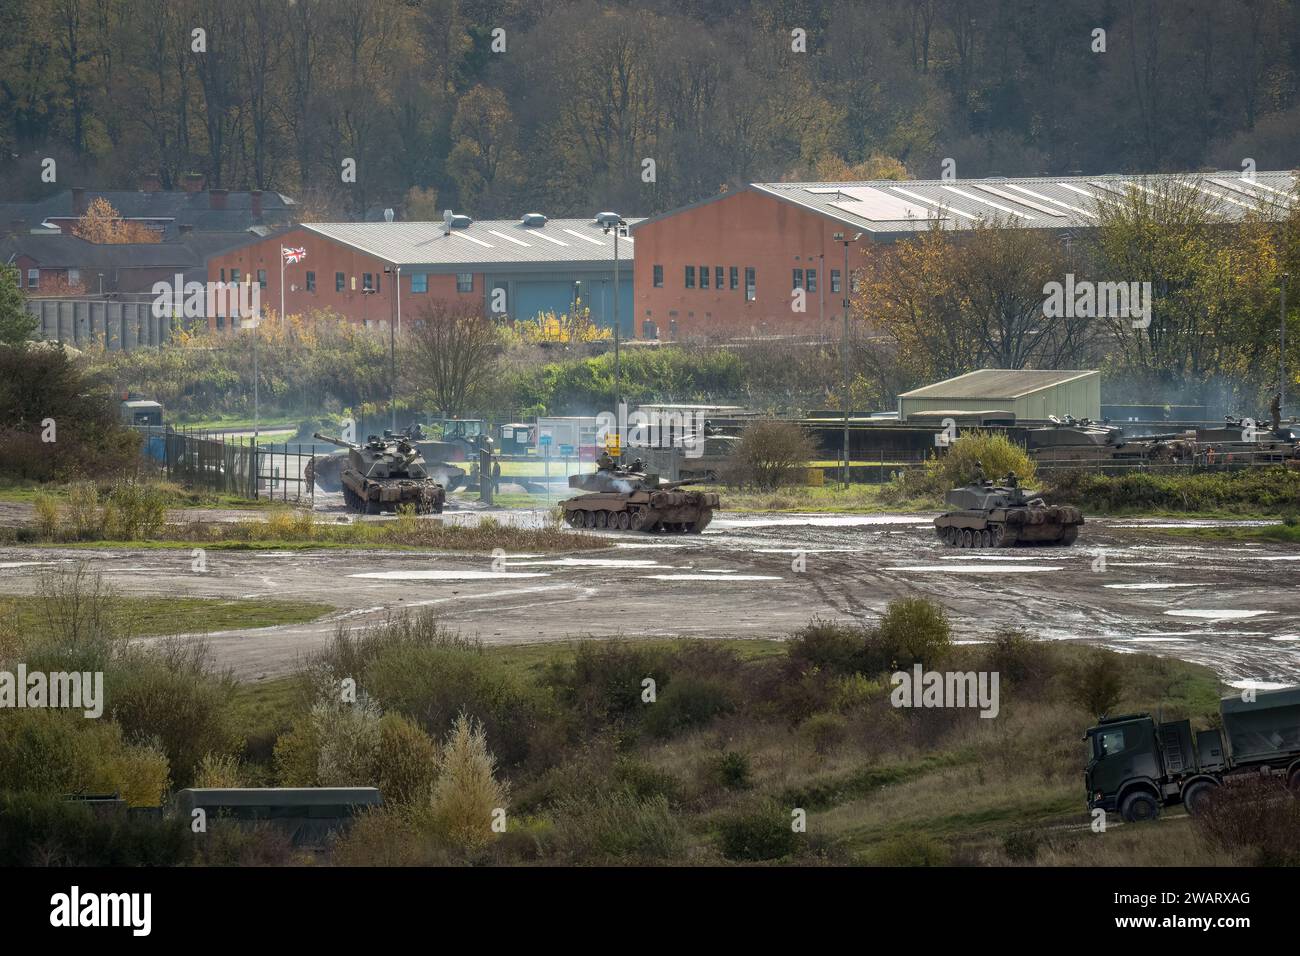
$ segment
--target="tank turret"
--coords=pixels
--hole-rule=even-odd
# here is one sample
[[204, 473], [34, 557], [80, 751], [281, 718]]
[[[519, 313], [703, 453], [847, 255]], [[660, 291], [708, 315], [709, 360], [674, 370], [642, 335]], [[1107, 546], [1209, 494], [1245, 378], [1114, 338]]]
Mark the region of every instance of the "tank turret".
[[573, 475], [568, 478], [569, 487], [585, 493], [561, 503], [567, 521], [574, 527], [696, 533], [702, 532], [711, 520], [713, 512], [720, 505], [717, 493], [681, 490], [684, 486], [699, 483], [702, 479], [687, 479], [670, 482], [661, 481], [659, 476], [634, 467], [616, 465], [608, 456], [602, 456], [594, 473]]
[[403, 505], [412, 505], [418, 513], [441, 513], [445, 502], [445, 488], [427, 474], [424, 461], [418, 450], [407, 438], [386, 432], [382, 437], [370, 436], [364, 445], [316, 432], [314, 438], [347, 449], [347, 459], [339, 475], [345, 502], [351, 510], [371, 514], [394, 510]]

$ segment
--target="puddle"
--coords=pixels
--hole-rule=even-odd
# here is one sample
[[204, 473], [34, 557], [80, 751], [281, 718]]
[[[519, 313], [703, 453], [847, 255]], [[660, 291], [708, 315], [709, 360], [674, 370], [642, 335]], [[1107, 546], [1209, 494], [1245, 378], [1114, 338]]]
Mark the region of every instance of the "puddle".
[[0, 569], [5, 569], [22, 567], [50, 565], [56, 562], [38, 561], [17, 561], [15, 562], [0, 562]]
[[1009, 561], [1035, 561], [1042, 559], [1032, 555], [1001, 555], [991, 556], [987, 554], [977, 554], [949, 555], [941, 556], [940, 560], [992, 560], [1000, 562]]
[[752, 553], [761, 554], [780, 554], [789, 555], [835, 553], [864, 553], [864, 548], [837, 547], [835, 548], [813, 548], [801, 549], [765, 548], [753, 549]]
[[1275, 556], [1260, 556], [1258, 560], [1269, 561], [1300, 561], [1300, 555], [1295, 555]]
[[348, 576], [355, 578], [390, 580], [443, 580], [447, 581], [470, 580], [493, 580], [527, 578], [549, 576], [549, 572], [503, 572], [472, 570], [438, 569], [402, 570], [357, 573]]
[[1176, 562], [1126, 562], [1122, 563], [1108, 560], [1106, 562], [1106, 567], [1140, 567], [1144, 568], [1153, 567], [1173, 567], [1178, 566]]
[[662, 542], [647, 540], [642, 542], [620, 542], [613, 545], [615, 548], [630, 549], [671, 548], [681, 548], [687, 545], [679, 543]]
[[1063, 566], [1033, 565], [1016, 565], [929, 565], [913, 566], [895, 566], [887, 569], [893, 571], [916, 572], [934, 572], [988, 574], [1000, 573], [1005, 574], [1012, 574], [1038, 572], [1051, 572], [1063, 570]]
[[1130, 643], [1186, 643], [1191, 639], [1186, 637], [1172, 637], [1168, 636], [1162, 637], [1153, 636], [1151, 637], [1135, 637], [1130, 639]]
[[648, 559], [612, 559], [590, 558], [565, 558], [559, 559], [507, 562], [508, 566], [524, 567], [543, 566], [588, 567], [635, 568], [662, 567], [659, 562]]
[[1162, 613], [1170, 616], [1199, 618], [1209, 620], [1236, 620], [1247, 619], [1274, 613], [1266, 610], [1199, 609], [1187, 609], [1185, 610], [1168, 610]]
[[1132, 584], [1106, 584], [1102, 587], [1114, 589], [1147, 590], [1162, 590], [1210, 586], [1204, 583], [1134, 583]]
[[1293, 686], [1288, 684], [1266, 681], [1261, 681], [1247, 679], [1243, 680], [1228, 682], [1228, 686], [1241, 690], [1250, 689], [1267, 691], [1284, 689]]
[[673, 574], [648, 575], [643, 578], [650, 580], [670, 581], [679, 580], [708, 581], [718, 582], [723, 581], [776, 581], [783, 580], [781, 576], [733, 574], [727, 577], [719, 577], [715, 574], [705, 573], [677, 573]]

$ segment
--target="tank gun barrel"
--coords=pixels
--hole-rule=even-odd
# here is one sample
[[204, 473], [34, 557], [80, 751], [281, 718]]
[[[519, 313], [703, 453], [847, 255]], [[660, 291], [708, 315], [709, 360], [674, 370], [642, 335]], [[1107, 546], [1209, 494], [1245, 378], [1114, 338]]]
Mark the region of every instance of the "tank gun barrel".
[[341, 447], [356, 449], [359, 446], [339, 438], [325, 435], [319, 432], [315, 432], [312, 436], [316, 439]]
[[665, 482], [661, 482], [659, 486], [662, 489], [673, 489], [689, 485], [706, 483], [708, 479], [704, 477], [692, 477], [694, 478], [680, 479], [675, 481]]

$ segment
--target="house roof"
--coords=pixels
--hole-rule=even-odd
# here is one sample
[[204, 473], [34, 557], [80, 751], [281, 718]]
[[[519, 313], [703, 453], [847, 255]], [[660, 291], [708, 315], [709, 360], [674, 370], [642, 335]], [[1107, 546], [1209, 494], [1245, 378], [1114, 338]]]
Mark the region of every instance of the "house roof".
[[[397, 265], [448, 269], [460, 265], [492, 266], [543, 265], [551, 263], [606, 265], [614, 260], [614, 238], [589, 219], [552, 219], [542, 226], [525, 227], [517, 220], [476, 221], [467, 227], [447, 230], [442, 222], [303, 223], [302, 228]], [[619, 238], [619, 260], [631, 271], [634, 243], [630, 237]], [[631, 225], [640, 220], [625, 220]]]
[[203, 263], [207, 257], [225, 249], [240, 245], [253, 237], [247, 232], [192, 233], [185, 241], [149, 243], [97, 244], [72, 235], [62, 234], [16, 236], [0, 241], [0, 261], [10, 263], [19, 255], [30, 256], [41, 269], [101, 269], [168, 268], [191, 269]]
[[1095, 370], [1031, 370], [985, 369], [975, 371], [900, 394], [898, 398], [1014, 400], [1031, 393], [1079, 379], [1100, 374]]
[[[1107, 200], [1119, 199], [1134, 191], [1153, 191], [1161, 185], [1181, 180], [1202, 192], [1211, 206], [1237, 219], [1251, 210], [1269, 215], [1295, 196], [1297, 177], [1290, 171], [1257, 172], [1249, 179], [1239, 171], [1230, 172], [1011, 178], [999, 177], [963, 180], [754, 183], [747, 188], [844, 223], [849, 228], [884, 237], [917, 232], [937, 224], [946, 229], [969, 229], [979, 222], [996, 220], [1025, 228], [1069, 229], [1095, 226], [1098, 206]], [[737, 193], [724, 193], [644, 221], [642, 225]]]
[[[290, 221], [297, 212], [297, 202], [274, 191], [263, 191], [261, 197], [262, 211], [260, 219], [253, 216], [253, 195], [247, 191], [231, 191], [225, 196], [224, 209], [211, 209], [211, 190], [187, 191], [100, 190], [86, 189], [84, 199], [86, 207], [97, 197], [106, 198], [124, 219], [144, 220], [163, 223], [165, 237], [171, 238], [178, 234], [179, 225], [192, 225], [195, 231], [208, 232], [232, 231], [246, 228], [257, 223], [280, 223]], [[77, 217], [71, 190], [66, 190], [32, 202], [0, 202], [0, 228], [19, 218], [34, 227], [49, 219], [68, 219]]]

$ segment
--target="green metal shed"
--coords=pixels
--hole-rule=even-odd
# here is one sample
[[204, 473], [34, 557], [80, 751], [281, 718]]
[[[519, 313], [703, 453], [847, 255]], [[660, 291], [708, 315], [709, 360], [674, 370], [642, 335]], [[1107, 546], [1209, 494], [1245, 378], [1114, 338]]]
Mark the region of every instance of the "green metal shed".
[[996, 409], [1012, 411], [1018, 421], [1047, 419], [1051, 416], [1100, 419], [1100, 372], [1096, 370], [1031, 370], [983, 369], [901, 394], [898, 399], [899, 418], [903, 421], [918, 415], [944, 410], [974, 412]]

